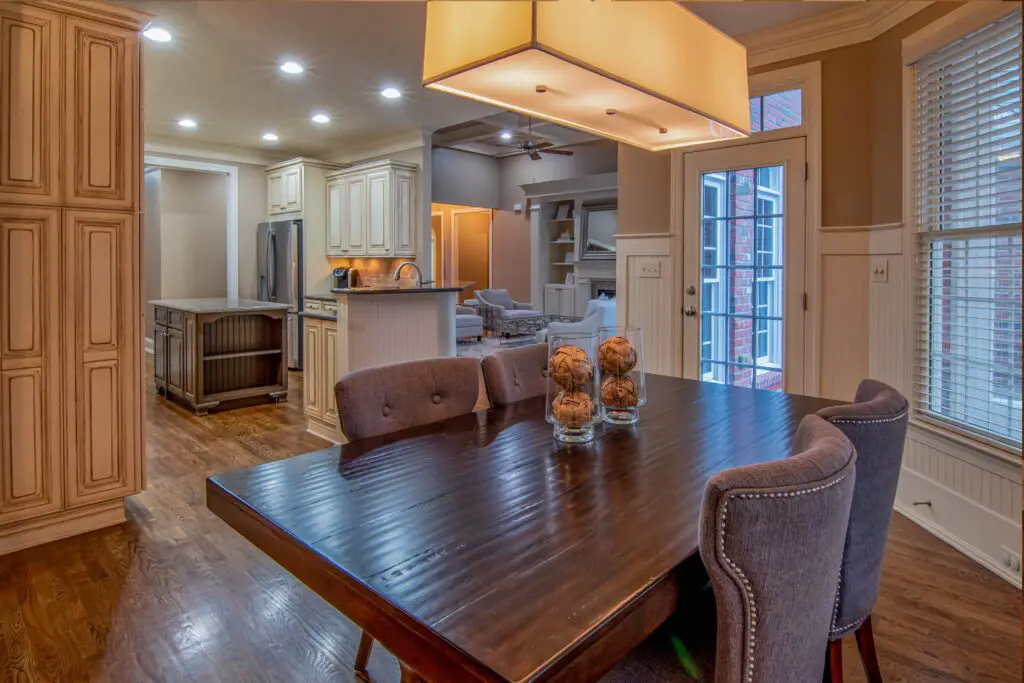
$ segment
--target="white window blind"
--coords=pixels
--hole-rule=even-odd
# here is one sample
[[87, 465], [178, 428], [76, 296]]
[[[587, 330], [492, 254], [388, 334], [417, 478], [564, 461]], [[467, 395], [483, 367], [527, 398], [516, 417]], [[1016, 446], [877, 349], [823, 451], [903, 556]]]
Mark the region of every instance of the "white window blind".
[[976, 437], [1020, 451], [1022, 434], [1021, 287], [1022, 268], [1021, 111], [1021, 15], [1018, 11], [921, 59], [914, 65], [916, 90], [914, 160], [919, 245], [917, 347], [914, 391], [918, 413]]

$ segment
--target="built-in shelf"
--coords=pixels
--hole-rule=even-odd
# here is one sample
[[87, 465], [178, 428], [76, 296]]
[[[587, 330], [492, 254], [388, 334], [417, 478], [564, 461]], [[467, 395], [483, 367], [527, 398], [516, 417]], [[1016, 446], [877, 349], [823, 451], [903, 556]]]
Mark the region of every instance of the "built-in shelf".
[[575, 219], [574, 218], [570, 218], [560, 219], [554, 218], [556, 219], [551, 219], [551, 221], [549, 222], [556, 223], [574, 223]]
[[260, 356], [271, 355], [278, 355], [282, 354], [282, 350], [279, 348], [275, 349], [255, 350], [227, 353], [224, 353], [204, 356], [202, 360], [207, 361]]
[[574, 262], [570, 263], [560, 262], [552, 262], [551, 265], [554, 266], [569, 267], [573, 267], [578, 264]]
[[555, 240], [550, 243], [553, 244], [560, 244], [573, 245], [575, 244], [574, 240]]

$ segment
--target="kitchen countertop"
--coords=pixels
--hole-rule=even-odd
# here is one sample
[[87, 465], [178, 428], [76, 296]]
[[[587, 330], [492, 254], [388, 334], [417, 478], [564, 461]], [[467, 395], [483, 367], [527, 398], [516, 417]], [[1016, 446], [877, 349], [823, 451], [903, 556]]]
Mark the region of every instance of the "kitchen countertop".
[[164, 299], [149, 301], [149, 305], [193, 313], [257, 312], [275, 310], [286, 310], [290, 308], [289, 304], [233, 298], [184, 298], [182, 299]]
[[358, 288], [332, 289], [332, 292], [336, 294], [358, 295], [399, 294], [445, 293], [453, 293], [462, 291], [462, 287], [425, 287], [417, 288], [411, 287], [397, 288], [382, 288], [356, 287]]
[[302, 298], [307, 299], [322, 301], [334, 302], [336, 299], [336, 294], [329, 292], [324, 293], [316, 293], [304, 294]]

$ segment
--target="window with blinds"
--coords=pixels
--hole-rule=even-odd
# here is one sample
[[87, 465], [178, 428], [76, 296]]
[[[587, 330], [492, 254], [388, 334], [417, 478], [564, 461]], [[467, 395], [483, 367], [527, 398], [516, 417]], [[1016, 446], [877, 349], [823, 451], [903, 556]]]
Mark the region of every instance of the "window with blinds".
[[1022, 435], [1022, 332], [1021, 16], [1020, 10], [919, 60], [915, 65], [914, 161], [919, 245], [917, 352], [914, 392], [919, 414], [976, 437], [1020, 452]]

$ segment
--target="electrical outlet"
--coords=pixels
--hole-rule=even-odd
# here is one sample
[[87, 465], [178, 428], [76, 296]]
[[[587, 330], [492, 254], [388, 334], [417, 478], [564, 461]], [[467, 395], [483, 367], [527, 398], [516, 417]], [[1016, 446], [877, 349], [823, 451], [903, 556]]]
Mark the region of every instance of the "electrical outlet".
[[1021, 576], [1022, 570], [1022, 563], [1021, 556], [1012, 550], [1004, 546], [1001, 547], [1002, 557], [1002, 565], [1016, 574]]
[[641, 261], [639, 276], [646, 278], [660, 278], [661, 274], [661, 264], [660, 260], [652, 259]]
[[871, 267], [871, 282], [888, 282], [888, 260], [885, 258], [876, 258], [872, 260]]

